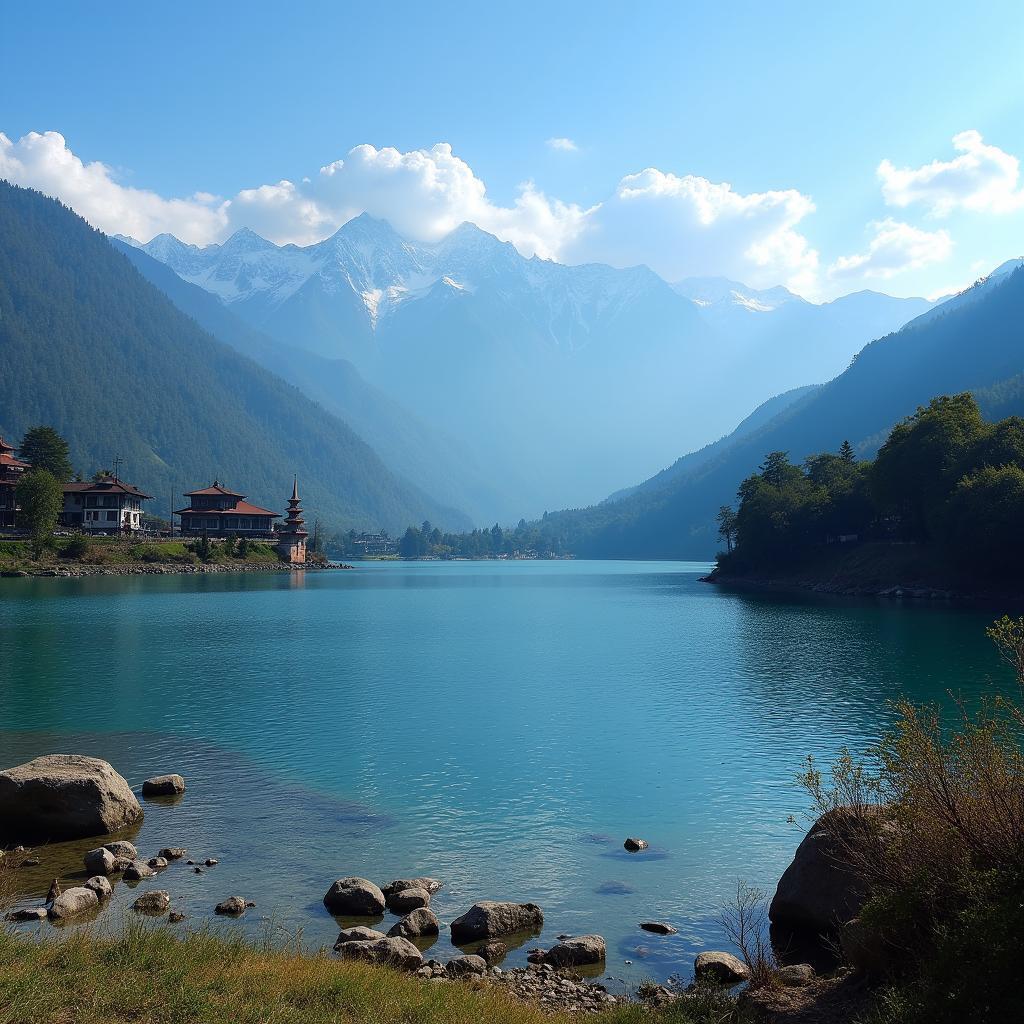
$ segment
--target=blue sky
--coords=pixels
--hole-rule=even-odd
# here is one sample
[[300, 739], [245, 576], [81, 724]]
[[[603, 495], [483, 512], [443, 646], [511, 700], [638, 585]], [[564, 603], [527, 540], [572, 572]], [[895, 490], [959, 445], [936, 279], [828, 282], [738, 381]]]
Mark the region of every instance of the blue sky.
[[36, 4], [6, 6], [0, 111], [0, 174], [58, 195], [102, 229], [144, 236], [165, 229], [202, 244], [248, 225], [279, 241], [310, 241], [361, 209], [386, 217], [407, 234], [432, 238], [468, 218], [530, 252], [570, 261], [645, 262], [668, 278], [724, 273], [758, 286], [784, 282], [819, 299], [866, 286], [899, 294], [932, 294], [959, 287], [1024, 249], [1024, 205], [1015, 160], [1024, 156], [1024, 4], [915, 3], [686, 5], [682, 4], [348, 5], [333, 3]]

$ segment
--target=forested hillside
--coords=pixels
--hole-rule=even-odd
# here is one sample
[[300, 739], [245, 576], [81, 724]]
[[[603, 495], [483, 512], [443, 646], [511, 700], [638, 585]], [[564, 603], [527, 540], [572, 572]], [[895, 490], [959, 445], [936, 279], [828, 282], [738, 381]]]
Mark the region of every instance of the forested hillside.
[[770, 451], [787, 452], [794, 463], [821, 451], [837, 451], [844, 440], [851, 441], [859, 457], [872, 457], [895, 424], [938, 395], [968, 391], [975, 393], [983, 414], [991, 419], [1024, 411], [1024, 270], [1017, 270], [996, 283], [985, 282], [976, 301], [961, 302], [944, 313], [937, 312], [867, 346], [841, 376], [796, 400], [757, 431], [735, 436], [710, 459], [697, 459], [692, 468], [682, 467], [660, 487], [642, 487], [621, 500], [549, 515], [544, 523], [570, 551], [592, 557], [660, 557], [711, 558], [718, 546], [714, 518], [719, 506], [733, 502], [739, 483], [755, 471]]
[[144, 279], [107, 239], [62, 205], [37, 193], [0, 181], [0, 432], [16, 442], [31, 425], [50, 423], [68, 439], [75, 468], [89, 474], [120, 456], [122, 475], [156, 497], [151, 510], [165, 514], [172, 495], [218, 477], [263, 505], [282, 508], [294, 474], [299, 477], [308, 515], [331, 525], [398, 528], [427, 517], [444, 524], [463, 525], [466, 519], [390, 473], [370, 447], [345, 424], [274, 375], [210, 336]]

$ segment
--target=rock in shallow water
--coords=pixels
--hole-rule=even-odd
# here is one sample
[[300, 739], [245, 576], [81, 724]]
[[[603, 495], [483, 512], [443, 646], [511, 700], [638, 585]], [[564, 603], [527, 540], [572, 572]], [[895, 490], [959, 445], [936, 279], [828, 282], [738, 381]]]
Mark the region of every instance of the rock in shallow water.
[[385, 911], [385, 901], [383, 893], [375, 884], [366, 879], [352, 876], [336, 880], [323, 898], [323, 903], [333, 915], [354, 916], [377, 916]]
[[542, 930], [544, 919], [541, 907], [531, 903], [521, 904], [509, 902], [482, 901], [473, 905], [468, 912], [451, 923], [451, 934], [453, 943], [460, 945], [522, 932], [536, 932]]
[[156, 873], [148, 864], [140, 860], [135, 860], [126, 866], [123, 873], [124, 879], [128, 881], [138, 881], [142, 879], [154, 876]]
[[132, 908], [138, 912], [153, 916], [159, 915], [167, 911], [170, 905], [170, 894], [163, 890], [155, 890], [143, 894], [134, 901]]
[[83, 887], [74, 887], [66, 890], [51, 904], [47, 915], [53, 920], [62, 921], [79, 915], [96, 908], [99, 902], [97, 894], [92, 889]]
[[166, 774], [148, 779], [143, 783], [142, 790], [143, 797], [162, 797], [179, 795], [185, 792], [185, 780], [180, 774]]
[[695, 962], [695, 977], [699, 980], [708, 980], [723, 984], [733, 984], [748, 980], [750, 976], [750, 971], [745, 963], [733, 955], [723, 951], [705, 951], [697, 955]]
[[30, 908], [23, 908], [9, 912], [6, 916], [6, 920], [14, 922], [22, 922], [38, 920], [44, 920], [47, 916], [47, 911], [45, 907], [34, 907]]
[[108, 763], [99, 759], [78, 755], [55, 754], [47, 755], [0, 773], [0, 841], [65, 840], [110, 834], [141, 820], [142, 809], [127, 783]]
[[638, 852], [648, 848], [648, 842], [644, 839], [633, 837], [628, 837], [623, 844], [624, 849], [630, 852]]
[[389, 909], [399, 914], [405, 914], [418, 908], [427, 907], [430, 901], [430, 894], [424, 889], [417, 887], [413, 887], [385, 895], [385, 900]]
[[87, 851], [83, 858], [85, 869], [91, 874], [109, 875], [115, 872], [117, 863], [117, 858], [106, 846]]
[[247, 905], [246, 901], [242, 898], [238, 896], [232, 896], [216, 905], [215, 909], [215, 913], [219, 915], [232, 916], [239, 916], [245, 912]]
[[406, 879], [396, 879], [380, 888], [386, 900], [391, 895], [407, 889], [423, 889], [430, 895], [436, 894], [443, 886], [443, 882], [439, 879], [428, 877], [419, 877]]
[[388, 935], [392, 937], [401, 937], [409, 939], [419, 937], [439, 934], [440, 924], [435, 914], [428, 907], [419, 907], [408, 914], [389, 930]]
[[640, 923], [639, 927], [642, 929], [652, 933], [664, 935], [677, 934], [677, 929], [669, 924], [664, 922], [648, 921]]
[[112, 886], [109, 880], [103, 875], [97, 875], [89, 878], [84, 884], [84, 887], [90, 889], [95, 892], [98, 899], [101, 902], [111, 897], [113, 892]]
[[542, 962], [558, 969], [603, 963], [606, 957], [606, 942], [601, 935], [583, 935], [562, 940], [543, 954]]
[[340, 945], [347, 942], [374, 941], [387, 937], [384, 933], [365, 926], [356, 926], [350, 928], [342, 929], [339, 934], [335, 944], [335, 950]]
[[123, 858], [129, 860], [134, 860], [138, 858], [138, 849], [130, 842], [122, 840], [118, 840], [105, 844], [104, 848], [111, 852], [115, 858]]

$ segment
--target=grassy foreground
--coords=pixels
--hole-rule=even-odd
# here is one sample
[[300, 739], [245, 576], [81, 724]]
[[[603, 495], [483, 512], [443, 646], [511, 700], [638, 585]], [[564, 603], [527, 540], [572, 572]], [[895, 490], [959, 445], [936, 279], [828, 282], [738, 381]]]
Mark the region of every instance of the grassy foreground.
[[[166, 930], [127, 921], [120, 937], [104, 938], [78, 933], [45, 941], [0, 930], [0, 1024], [224, 1024], [326, 1024], [331, 1021], [358, 1024], [480, 1024], [550, 1024], [573, 1019], [564, 1015], [550, 1015], [477, 983], [432, 983], [372, 965], [340, 962], [328, 956], [272, 950], [199, 932], [179, 939]], [[582, 1018], [595, 1024], [698, 1024], [682, 1006], [657, 1013], [635, 1003], [624, 1004], [609, 1012]]]

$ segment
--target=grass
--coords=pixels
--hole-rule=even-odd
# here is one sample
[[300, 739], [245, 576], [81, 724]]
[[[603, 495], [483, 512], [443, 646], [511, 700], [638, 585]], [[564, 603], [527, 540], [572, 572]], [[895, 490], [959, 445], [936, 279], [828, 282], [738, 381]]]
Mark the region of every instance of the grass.
[[[45, 941], [0, 930], [0, 1024], [224, 1024], [324, 1024], [338, 1022], [367, 1024], [569, 1024], [570, 1016], [548, 1014], [480, 983], [433, 983], [383, 968], [352, 962], [342, 963], [325, 954], [305, 955], [293, 950], [276, 950], [198, 932], [180, 939], [165, 928], [152, 928], [127, 919], [120, 937], [101, 938], [82, 931]], [[655, 1012], [637, 1003], [625, 1003], [607, 1012], [584, 1019], [595, 1024], [706, 1024], [723, 1021], [721, 1001], [708, 999]]]

